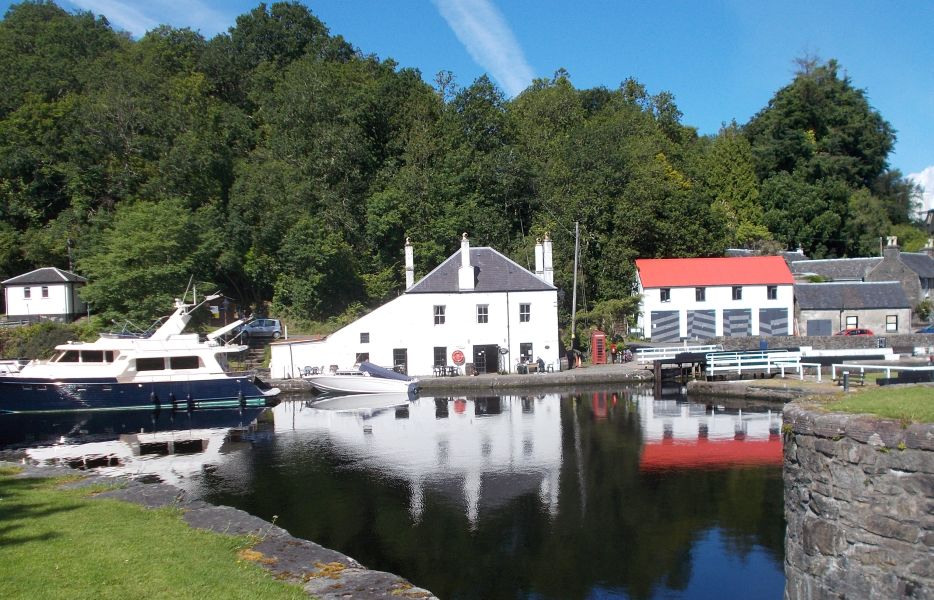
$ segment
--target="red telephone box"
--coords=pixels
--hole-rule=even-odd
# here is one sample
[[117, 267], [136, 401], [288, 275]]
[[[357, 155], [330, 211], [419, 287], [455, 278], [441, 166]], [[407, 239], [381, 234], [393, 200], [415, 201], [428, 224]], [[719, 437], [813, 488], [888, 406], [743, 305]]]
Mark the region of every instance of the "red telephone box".
[[592, 364], [606, 364], [607, 360], [606, 351], [606, 334], [600, 330], [596, 330], [592, 333], [591, 340], [591, 356]]

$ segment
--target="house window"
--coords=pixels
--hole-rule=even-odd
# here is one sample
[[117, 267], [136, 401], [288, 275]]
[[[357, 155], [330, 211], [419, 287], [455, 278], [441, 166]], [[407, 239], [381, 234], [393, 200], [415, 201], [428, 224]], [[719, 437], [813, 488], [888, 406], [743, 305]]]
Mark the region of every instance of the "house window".
[[520, 322], [530, 322], [530, 304], [519, 304], [519, 312]]
[[361, 363], [369, 361], [369, 353], [365, 352], [363, 353], [356, 353], [355, 356], [355, 364], [361, 364]]
[[434, 359], [433, 366], [437, 367], [446, 366], [447, 360], [447, 351], [446, 347], [434, 347]]
[[898, 331], [898, 315], [886, 315], [886, 332], [891, 332], [893, 333]]
[[360, 335], [360, 343], [362, 344], [366, 344], [370, 342], [370, 336], [369, 332], [361, 332]]
[[706, 299], [706, 288], [702, 287], [696, 287], [695, 290], [695, 300], [698, 302], [704, 302]]
[[846, 316], [846, 329], [853, 329], [858, 328], [858, 316]]
[[532, 343], [520, 343], [520, 363], [527, 363], [532, 361]]
[[777, 300], [777, 286], [773, 285], [769, 285], [771, 286], [767, 286], [767, 300]]
[[445, 322], [445, 305], [434, 305], [434, 325], [443, 325]]
[[660, 302], [670, 302], [671, 298], [671, 292], [670, 288], [660, 288]]
[[30, 299], [31, 297], [31, 288], [29, 287], [24, 287], [24, 299]]
[[48, 298], [49, 296], [49, 290], [48, 286], [42, 286], [41, 289], [41, 297], [44, 298]]
[[477, 305], [477, 323], [488, 323], [488, 305]]
[[732, 299], [735, 300], [742, 300], [742, 286], [733, 286], [732, 289]]

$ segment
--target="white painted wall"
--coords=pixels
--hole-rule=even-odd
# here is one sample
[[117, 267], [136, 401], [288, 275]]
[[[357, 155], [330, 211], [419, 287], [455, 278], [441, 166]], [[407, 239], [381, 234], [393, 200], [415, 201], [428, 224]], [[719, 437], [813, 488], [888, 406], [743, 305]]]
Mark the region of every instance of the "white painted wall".
[[[447, 347], [447, 365], [454, 365], [450, 354], [457, 349], [464, 353], [466, 362], [472, 362], [474, 345], [498, 345], [510, 350], [502, 359], [508, 370], [514, 371], [521, 343], [532, 343], [534, 357], [540, 357], [558, 371], [559, 357], [557, 290], [525, 292], [418, 294], [404, 294], [318, 342], [278, 342], [271, 345], [271, 378], [295, 377], [304, 366], [351, 368], [358, 353], [367, 352], [371, 363], [389, 367], [393, 365], [393, 348], [406, 348], [408, 352], [408, 371], [410, 375], [427, 376], [433, 373], [435, 346]], [[479, 304], [488, 304], [489, 323], [477, 323], [476, 311]], [[434, 325], [434, 305], [445, 305], [445, 324]], [[530, 321], [524, 323], [519, 321], [519, 306], [524, 303], [531, 304]], [[360, 343], [360, 333], [369, 333], [369, 343]]]
[[640, 309], [639, 324], [647, 338], [651, 338], [651, 311], [680, 311], [680, 337], [687, 337], [687, 312], [697, 310], [716, 310], [716, 336], [723, 336], [723, 310], [751, 309], [751, 327], [752, 335], [759, 335], [759, 309], [769, 309], [782, 308], [787, 310], [790, 325], [794, 316], [793, 310], [794, 298], [793, 285], [787, 284], [777, 285], [777, 300], [767, 300], [767, 285], [743, 285], [742, 300], [732, 300], [732, 286], [705, 286], [705, 299], [702, 303], [696, 300], [695, 287], [670, 287], [670, 302], [661, 302], [660, 288], [644, 289], [638, 280], [638, 292], [642, 294]]
[[[76, 292], [72, 292], [72, 284], [33, 284], [28, 286], [16, 285], [6, 286], [4, 290], [7, 314], [21, 317], [43, 315], [56, 315], [82, 313], [86, 310], [86, 305], [81, 301]], [[48, 298], [42, 298], [42, 285], [48, 285]], [[24, 291], [27, 287], [31, 289], [31, 297], [27, 299]]]

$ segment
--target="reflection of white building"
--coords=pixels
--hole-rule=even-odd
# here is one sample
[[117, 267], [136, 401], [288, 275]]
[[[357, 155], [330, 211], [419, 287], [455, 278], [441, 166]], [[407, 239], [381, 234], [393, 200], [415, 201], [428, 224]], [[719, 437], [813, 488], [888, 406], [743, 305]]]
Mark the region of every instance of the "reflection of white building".
[[295, 377], [303, 367], [336, 367], [346, 369], [364, 360], [388, 367], [402, 367], [409, 375], [431, 375], [435, 367], [458, 366], [471, 362], [480, 373], [495, 373], [500, 370], [513, 370], [516, 361], [531, 361], [540, 357], [557, 370], [559, 356], [557, 290], [553, 285], [552, 242], [547, 238], [535, 246], [536, 273], [532, 273], [492, 248], [486, 247], [471, 248], [465, 233], [460, 249], [418, 282], [414, 280], [413, 245], [406, 244], [406, 290], [402, 295], [321, 340], [286, 340], [271, 344], [270, 372], [273, 378]]
[[[552, 394], [538, 397], [509, 396], [471, 399], [421, 398], [393, 408], [346, 412], [320, 410], [300, 402], [283, 402], [273, 409], [278, 444], [306, 444], [310, 430], [316, 439], [326, 439], [351, 458], [355, 466], [406, 480], [410, 490], [410, 507], [414, 520], [419, 518], [424, 505], [424, 493], [431, 492], [463, 505], [470, 523], [475, 524], [481, 512], [501, 506], [518, 497], [535, 491], [553, 516], [557, 514], [560, 469], [562, 460], [560, 396]], [[303, 432], [292, 439], [287, 434], [292, 431]]]

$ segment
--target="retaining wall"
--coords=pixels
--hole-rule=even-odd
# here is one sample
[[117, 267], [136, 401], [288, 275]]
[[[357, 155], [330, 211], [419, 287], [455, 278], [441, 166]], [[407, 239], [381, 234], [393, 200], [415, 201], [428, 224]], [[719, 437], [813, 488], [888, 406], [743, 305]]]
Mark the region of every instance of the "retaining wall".
[[786, 520], [785, 599], [934, 598], [934, 424], [913, 424], [905, 427], [900, 422], [857, 415], [820, 413], [798, 403], [790, 403], [784, 410], [784, 479]]

